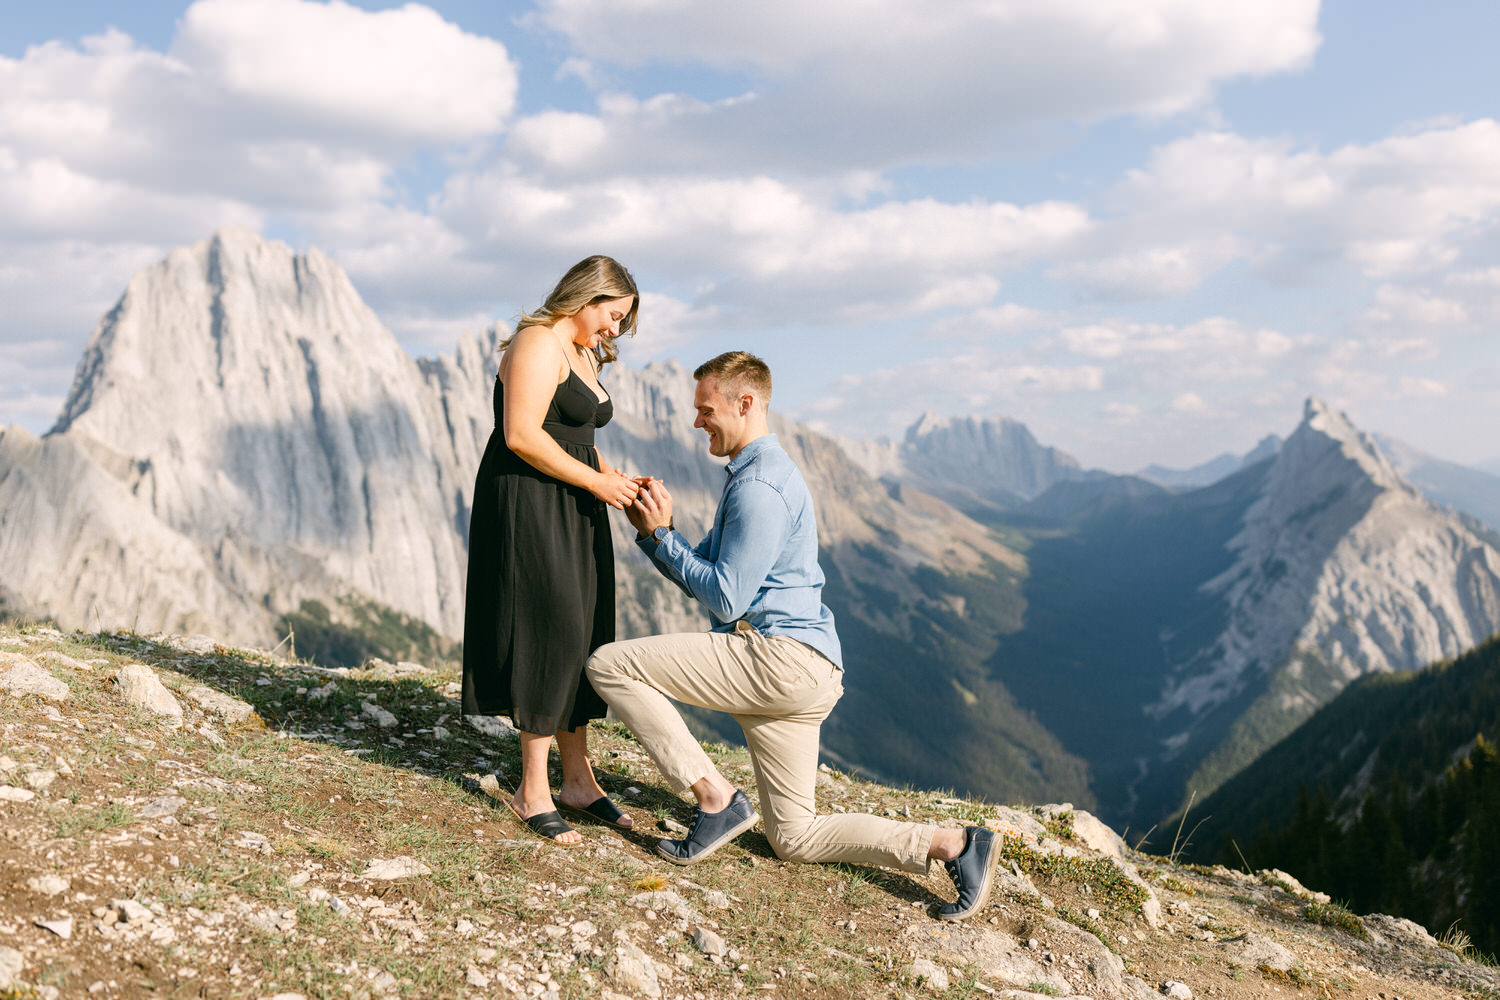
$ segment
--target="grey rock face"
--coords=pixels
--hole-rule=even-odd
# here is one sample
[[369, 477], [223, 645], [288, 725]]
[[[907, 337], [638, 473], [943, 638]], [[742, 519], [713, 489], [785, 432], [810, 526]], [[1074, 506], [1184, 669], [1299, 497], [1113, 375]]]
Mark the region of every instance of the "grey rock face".
[[466, 529], [474, 469], [488, 430], [495, 330], [463, 342], [454, 356], [414, 362], [356, 294], [342, 270], [318, 250], [302, 255], [243, 230], [228, 228], [138, 274], [119, 302], [94, 330], [56, 428], [41, 441], [12, 426], [0, 436], [0, 586], [69, 626], [210, 631], [236, 641], [267, 641], [276, 617], [307, 599], [370, 599], [427, 622], [449, 637], [461, 631]]
[[[1282, 667], [1291, 656], [1293, 680], [1312, 670], [1331, 670], [1336, 688], [1367, 672], [1414, 669], [1463, 652], [1500, 628], [1500, 553], [1452, 516], [1428, 503], [1399, 473], [1370, 438], [1320, 402], [1309, 399], [1303, 421], [1268, 468], [1259, 499], [1247, 510], [1241, 531], [1229, 544], [1238, 557], [1230, 568], [1204, 586], [1231, 608], [1229, 625], [1215, 643], [1178, 667], [1155, 711], [1162, 715], [1182, 707], [1198, 717], [1236, 696], [1253, 679]], [[1299, 719], [1322, 702], [1312, 692], [1283, 694], [1284, 709]]]
[[1008, 418], [942, 417], [927, 412], [907, 430], [902, 442], [841, 442], [845, 450], [873, 476], [917, 487], [966, 511], [991, 507], [1011, 507], [1036, 498], [1058, 482], [1095, 478], [1104, 474], [1083, 470], [1075, 459], [1055, 448], [1040, 445], [1024, 424]]

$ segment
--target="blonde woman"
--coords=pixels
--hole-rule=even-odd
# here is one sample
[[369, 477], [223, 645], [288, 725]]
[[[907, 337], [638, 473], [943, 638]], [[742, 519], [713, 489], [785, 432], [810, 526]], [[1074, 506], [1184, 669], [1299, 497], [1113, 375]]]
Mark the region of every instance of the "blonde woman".
[[614, 561], [606, 508], [622, 509], [634, 501], [640, 483], [604, 463], [593, 443], [595, 429], [612, 418], [612, 402], [599, 377], [602, 367], [617, 358], [615, 339], [634, 330], [640, 297], [630, 272], [609, 257], [593, 256], [569, 269], [537, 312], [524, 314], [503, 350], [494, 397], [495, 427], [477, 473], [469, 541], [462, 708], [465, 714], [510, 715], [520, 732], [522, 773], [509, 807], [536, 833], [564, 845], [582, 840], [557, 812], [546, 771], [551, 741], [556, 738], [562, 765], [561, 804], [625, 829], [633, 825], [598, 785], [587, 756], [587, 721], [604, 716], [607, 708], [582, 672], [591, 651], [614, 639]]

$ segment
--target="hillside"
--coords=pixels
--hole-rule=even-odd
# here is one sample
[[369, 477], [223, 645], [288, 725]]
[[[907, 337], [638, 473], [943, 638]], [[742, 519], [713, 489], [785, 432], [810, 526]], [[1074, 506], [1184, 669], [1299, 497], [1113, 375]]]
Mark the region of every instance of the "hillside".
[[1357, 907], [1380, 908], [1442, 929], [1455, 924], [1486, 952], [1500, 953], [1500, 754], [1500, 641], [1500, 636], [1457, 659], [1413, 673], [1373, 675], [1356, 683], [1193, 811], [1203, 821], [1194, 837], [1194, 855], [1227, 863], [1243, 854], [1249, 863], [1291, 870]]
[[[561, 850], [533, 837], [496, 802], [518, 767], [518, 743], [498, 724], [486, 735], [458, 724], [453, 673], [407, 662], [333, 671], [196, 637], [0, 628], [0, 648], [0, 996], [362, 997], [723, 998], [761, 994], [802, 998], [949, 996], [1136, 998], [1169, 995], [1258, 1000], [1295, 993], [1437, 1000], [1500, 996], [1500, 971], [1460, 956], [1408, 921], [1345, 912], [1283, 874], [1175, 865], [1163, 857], [1134, 853], [1086, 813], [1061, 806], [1023, 810], [880, 786], [826, 768], [818, 781], [821, 809], [875, 811], [945, 824], [984, 822], [1003, 833], [1006, 864], [987, 909], [965, 925], [939, 924], [928, 911], [952, 891], [944, 874], [916, 877], [859, 867], [782, 864], [755, 831], [692, 870], [669, 866], [648, 852], [658, 826], [687, 819], [688, 804], [668, 792], [631, 736], [617, 725], [596, 725], [594, 748], [603, 783], [639, 821], [640, 834], [584, 825], [581, 847]], [[711, 745], [712, 755], [734, 780], [752, 781], [744, 753]], [[126, 694], [132, 684], [158, 689], [153, 708]]]

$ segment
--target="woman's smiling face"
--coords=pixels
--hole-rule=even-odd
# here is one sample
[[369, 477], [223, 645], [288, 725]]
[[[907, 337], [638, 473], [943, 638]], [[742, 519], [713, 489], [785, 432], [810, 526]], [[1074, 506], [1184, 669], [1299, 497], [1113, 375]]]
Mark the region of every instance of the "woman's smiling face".
[[574, 343], [586, 349], [596, 348], [606, 339], [611, 339], [620, 335], [620, 326], [634, 304], [633, 295], [588, 304], [572, 317], [575, 326]]

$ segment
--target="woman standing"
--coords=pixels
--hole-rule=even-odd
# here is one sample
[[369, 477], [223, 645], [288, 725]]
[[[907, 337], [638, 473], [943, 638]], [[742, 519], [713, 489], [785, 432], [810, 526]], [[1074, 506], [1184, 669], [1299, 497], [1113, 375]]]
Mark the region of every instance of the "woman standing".
[[582, 840], [556, 811], [546, 770], [551, 740], [557, 739], [563, 772], [559, 801], [624, 829], [632, 825], [598, 785], [587, 757], [587, 721], [605, 716], [606, 706], [582, 672], [591, 651], [614, 639], [614, 563], [606, 505], [621, 509], [635, 500], [638, 482], [605, 464], [594, 446], [594, 430], [612, 418], [612, 402], [598, 379], [601, 368], [618, 357], [614, 339], [634, 330], [640, 297], [630, 272], [609, 257], [593, 256], [569, 269], [537, 312], [523, 315], [512, 338], [504, 343], [494, 397], [495, 427], [478, 470], [469, 540], [462, 705], [464, 714], [509, 715], [520, 731], [522, 776], [509, 806], [537, 833], [565, 845]]

